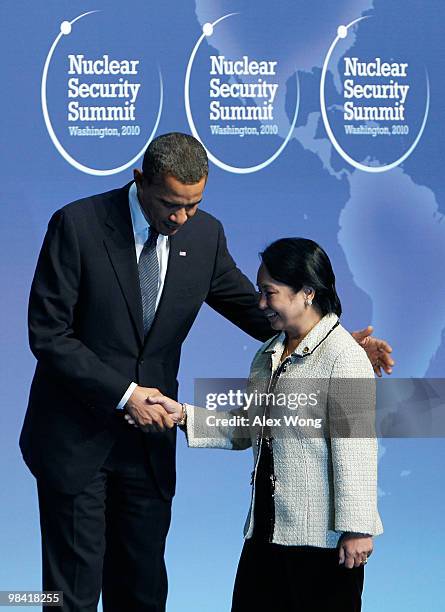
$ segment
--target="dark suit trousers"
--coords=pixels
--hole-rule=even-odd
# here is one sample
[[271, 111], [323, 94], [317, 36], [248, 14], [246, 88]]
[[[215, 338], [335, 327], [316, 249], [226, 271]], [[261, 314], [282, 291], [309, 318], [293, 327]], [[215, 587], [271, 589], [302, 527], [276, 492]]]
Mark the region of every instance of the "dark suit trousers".
[[142, 445], [142, 432], [122, 422], [118, 439], [105, 463], [85, 489], [77, 495], [69, 496], [53, 490], [38, 480], [42, 549], [43, 589], [64, 591], [64, 612], [96, 612], [101, 589], [104, 612], [164, 612], [167, 593], [167, 579], [164, 558], [165, 540], [170, 522], [171, 503], [160, 496]]

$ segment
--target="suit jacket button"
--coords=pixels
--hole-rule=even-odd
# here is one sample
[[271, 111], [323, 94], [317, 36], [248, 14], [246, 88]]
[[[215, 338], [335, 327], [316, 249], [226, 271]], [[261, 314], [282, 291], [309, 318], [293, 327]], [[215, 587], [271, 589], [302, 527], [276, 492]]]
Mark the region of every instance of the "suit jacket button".
[[139, 361], [139, 363], [141, 366], [144, 362], [144, 360], [142, 357]]

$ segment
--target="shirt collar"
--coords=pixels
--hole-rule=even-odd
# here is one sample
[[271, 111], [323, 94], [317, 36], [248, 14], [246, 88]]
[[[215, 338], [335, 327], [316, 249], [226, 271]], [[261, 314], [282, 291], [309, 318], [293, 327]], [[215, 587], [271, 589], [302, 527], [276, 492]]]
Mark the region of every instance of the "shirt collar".
[[129, 193], [129, 202], [130, 210], [132, 221], [134, 234], [144, 234], [148, 237], [148, 232], [150, 225], [142, 211], [137, 194], [136, 182], [130, 186]]
[[[339, 323], [339, 319], [337, 315], [333, 313], [329, 313], [322, 318], [303, 339], [291, 355], [296, 355], [303, 357], [312, 353], [318, 346], [329, 334], [335, 326]], [[284, 346], [286, 336], [284, 331], [273, 338], [263, 351], [265, 353], [274, 353], [278, 351], [282, 353]]]

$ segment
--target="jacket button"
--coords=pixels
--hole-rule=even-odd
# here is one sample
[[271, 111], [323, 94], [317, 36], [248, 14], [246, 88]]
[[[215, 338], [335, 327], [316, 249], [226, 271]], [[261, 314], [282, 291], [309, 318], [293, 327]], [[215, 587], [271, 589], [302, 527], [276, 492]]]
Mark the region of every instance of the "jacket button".
[[139, 361], [139, 363], [141, 366], [144, 362], [144, 360], [142, 357]]
[[304, 346], [303, 353], [307, 354], [309, 351], [309, 347], [306, 346], [305, 348]]

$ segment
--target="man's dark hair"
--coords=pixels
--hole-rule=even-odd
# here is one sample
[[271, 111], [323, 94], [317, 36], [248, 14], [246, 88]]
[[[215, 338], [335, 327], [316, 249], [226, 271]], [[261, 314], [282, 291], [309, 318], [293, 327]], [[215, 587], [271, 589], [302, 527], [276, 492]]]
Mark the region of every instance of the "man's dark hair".
[[144, 176], [149, 183], [155, 175], [160, 175], [171, 174], [182, 183], [187, 184], [193, 184], [199, 182], [202, 178], [208, 174], [208, 160], [206, 152], [201, 143], [191, 135], [177, 132], [161, 135], [153, 140], [149, 145], [145, 153], [143, 161], [142, 169]]
[[315, 292], [313, 302], [323, 316], [329, 313], [334, 313], [340, 316], [342, 311], [341, 303], [336, 291], [335, 282], [335, 276], [328, 255], [316, 242], [303, 238], [284, 238], [271, 243], [260, 255], [261, 259], [268, 272], [273, 279], [289, 286], [296, 292], [300, 291], [304, 286], [313, 288]]

